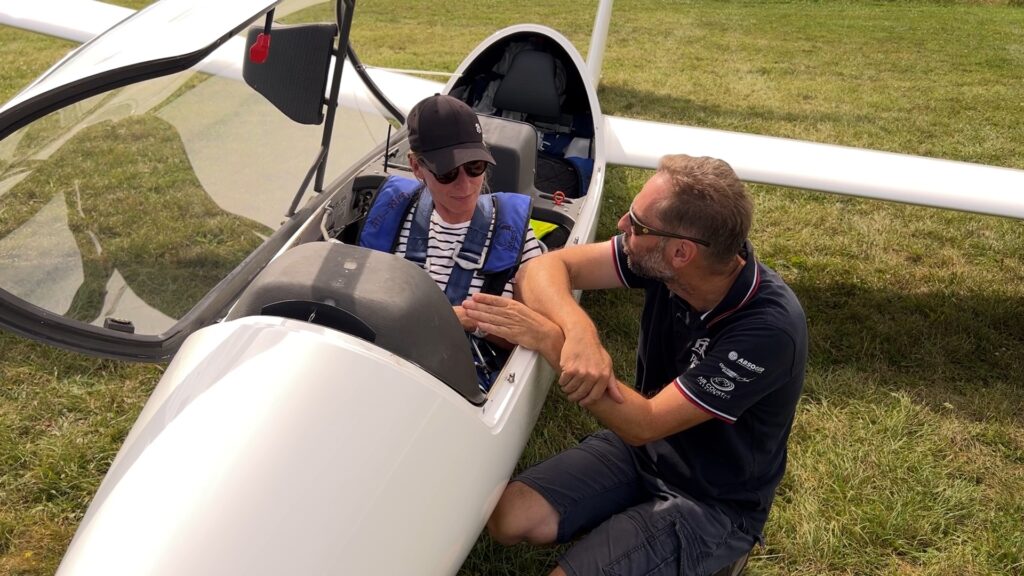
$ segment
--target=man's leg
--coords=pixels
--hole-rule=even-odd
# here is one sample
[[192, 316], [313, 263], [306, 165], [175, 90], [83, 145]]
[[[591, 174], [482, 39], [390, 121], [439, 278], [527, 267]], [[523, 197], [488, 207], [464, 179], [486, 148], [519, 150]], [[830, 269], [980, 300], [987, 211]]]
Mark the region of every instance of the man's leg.
[[681, 574], [699, 576], [711, 574], [748, 552], [754, 543], [754, 538], [743, 532], [723, 513], [714, 507], [697, 502], [684, 495], [663, 493], [611, 517], [570, 548], [557, 562], [565, 574], [576, 576], [595, 574], [626, 576], [675, 576]]
[[508, 485], [487, 525], [491, 537], [498, 542], [508, 545], [525, 541], [536, 544], [565, 542], [595, 526], [610, 516], [635, 504], [648, 496], [641, 486], [629, 447], [610, 431], [603, 430], [586, 438], [578, 445], [524, 471]]
[[506, 488], [487, 523], [487, 528], [493, 540], [505, 545], [513, 545], [524, 541], [534, 544], [546, 544], [553, 543], [557, 536], [559, 515], [549, 502], [535, 490], [520, 481], [513, 481]]

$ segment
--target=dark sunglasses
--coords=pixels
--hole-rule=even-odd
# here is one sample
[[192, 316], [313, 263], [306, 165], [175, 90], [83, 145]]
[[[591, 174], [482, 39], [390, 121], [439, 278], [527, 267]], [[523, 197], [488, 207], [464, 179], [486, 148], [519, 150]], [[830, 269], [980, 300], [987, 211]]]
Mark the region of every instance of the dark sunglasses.
[[460, 168], [464, 170], [468, 177], [478, 177], [486, 171], [488, 164], [485, 160], [479, 160], [466, 163], [442, 174], [438, 174], [431, 171], [435, 179], [441, 184], [449, 184], [455, 181], [458, 177]]
[[628, 213], [632, 231], [635, 236], [656, 236], [688, 240], [710, 248], [710, 243], [705, 240], [693, 237], [658, 230], [645, 225], [638, 220], [630, 207]]

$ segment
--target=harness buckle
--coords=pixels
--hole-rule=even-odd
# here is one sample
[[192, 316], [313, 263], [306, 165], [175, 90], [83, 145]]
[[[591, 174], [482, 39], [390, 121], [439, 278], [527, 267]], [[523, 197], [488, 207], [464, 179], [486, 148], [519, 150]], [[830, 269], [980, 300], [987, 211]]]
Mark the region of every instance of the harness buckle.
[[[485, 262], [490, 248], [486, 240], [490, 233], [489, 229], [482, 234], [471, 226], [460, 244], [454, 247], [453, 261], [461, 268], [468, 271], [475, 271], [483, 268]], [[478, 260], [474, 262], [465, 258], [464, 256], [478, 256]], [[468, 251], [466, 247], [467, 240], [470, 244]], [[474, 248], [480, 251], [476, 254]]]
[[480, 254], [478, 262], [474, 262], [464, 259], [461, 255], [462, 253], [460, 245], [460, 250], [454, 255], [453, 260], [459, 267], [465, 270], [472, 271], [478, 270], [482, 268], [486, 258], [486, 249]]

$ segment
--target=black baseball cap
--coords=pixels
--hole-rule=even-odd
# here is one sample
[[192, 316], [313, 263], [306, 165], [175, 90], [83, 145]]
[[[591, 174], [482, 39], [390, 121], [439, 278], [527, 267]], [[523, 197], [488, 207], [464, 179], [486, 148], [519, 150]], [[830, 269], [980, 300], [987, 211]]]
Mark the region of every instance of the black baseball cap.
[[482, 160], [494, 165], [495, 161], [483, 141], [482, 127], [476, 114], [468, 105], [456, 98], [446, 95], [436, 94], [417, 103], [410, 112], [407, 118], [410, 148], [422, 161], [430, 171], [436, 174], [443, 174], [468, 162]]

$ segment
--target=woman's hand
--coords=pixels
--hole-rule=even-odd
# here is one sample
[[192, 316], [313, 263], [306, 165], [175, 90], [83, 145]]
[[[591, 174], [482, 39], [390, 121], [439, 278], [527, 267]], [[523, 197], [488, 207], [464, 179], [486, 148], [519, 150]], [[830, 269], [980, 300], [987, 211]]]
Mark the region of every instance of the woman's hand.
[[453, 309], [465, 332], [473, 332], [477, 330], [478, 326], [477, 322], [468, 316], [464, 307], [456, 305]]

